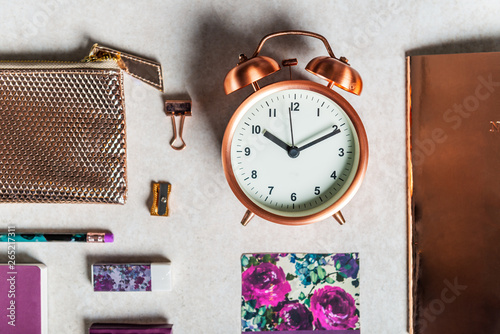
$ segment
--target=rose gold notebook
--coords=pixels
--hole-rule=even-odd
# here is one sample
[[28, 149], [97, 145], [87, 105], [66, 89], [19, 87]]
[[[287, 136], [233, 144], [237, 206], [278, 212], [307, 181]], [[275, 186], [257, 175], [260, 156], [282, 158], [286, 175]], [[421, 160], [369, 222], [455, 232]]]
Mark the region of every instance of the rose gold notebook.
[[474, 53], [407, 57], [407, 80], [408, 122], [407, 126], [408, 170], [409, 291], [410, 332], [427, 334], [444, 333], [500, 333], [500, 53]]

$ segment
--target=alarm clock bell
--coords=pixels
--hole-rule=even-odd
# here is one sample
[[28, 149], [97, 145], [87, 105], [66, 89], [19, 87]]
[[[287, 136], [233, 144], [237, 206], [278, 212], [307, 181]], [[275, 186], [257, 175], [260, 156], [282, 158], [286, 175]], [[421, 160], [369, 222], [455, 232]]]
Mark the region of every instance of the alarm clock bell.
[[328, 52], [329, 56], [320, 56], [313, 59], [309, 62], [305, 68], [307, 71], [327, 81], [329, 89], [334, 85], [356, 95], [360, 95], [362, 90], [362, 82], [360, 74], [348, 64], [348, 60], [344, 57], [336, 58], [326, 38], [318, 34], [305, 31], [283, 31], [270, 34], [266, 36], [262, 39], [252, 57], [249, 59], [241, 53], [238, 65], [229, 71], [225, 78], [224, 83], [225, 94], [229, 94], [251, 84], [256, 92], [260, 88], [257, 81], [274, 73], [281, 69], [278, 62], [271, 58], [266, 56], [258, 56], [265, 42], [271, 38], [286, 35], [301, 35], [313, 37], [320, 39], [324, 44]]

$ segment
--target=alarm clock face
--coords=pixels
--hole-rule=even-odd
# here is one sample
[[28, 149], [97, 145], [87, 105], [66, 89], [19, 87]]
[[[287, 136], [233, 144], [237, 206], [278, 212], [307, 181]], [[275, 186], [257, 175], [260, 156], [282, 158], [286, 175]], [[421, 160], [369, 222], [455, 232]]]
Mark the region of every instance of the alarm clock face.
[[225, 135], [223, 146], [227, 151], [223, 156], [225, 170], [231, 187], [237, 196], [248, 209], [266, 219], [283, 224], [304, 224], [322, 219], [333, 214], [349, 201], [362, 179], [366, 165], [366, 159], [362, 162], [363, 168], [359, 170], [361, 153], [366, 144], [360, 145], [360, 131], [366, 139], [360, 120], [353, 108], [339, 95], [327, 87], [308, 81], [290, 81], [273, 84], [258, 91], [251, 96], [239, 107], [229, 125]]

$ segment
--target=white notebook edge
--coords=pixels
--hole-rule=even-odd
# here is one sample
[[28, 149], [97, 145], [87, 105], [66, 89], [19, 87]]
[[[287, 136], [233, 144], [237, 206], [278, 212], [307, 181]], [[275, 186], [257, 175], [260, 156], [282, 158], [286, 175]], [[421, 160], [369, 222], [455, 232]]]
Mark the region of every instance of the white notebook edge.
[[45, 264], [28, 264], [31, 265], [35, 265], [40, 268], [41, 300], [41, 330], [42, 334], [48, 334], [48, 288], [47, 267]]

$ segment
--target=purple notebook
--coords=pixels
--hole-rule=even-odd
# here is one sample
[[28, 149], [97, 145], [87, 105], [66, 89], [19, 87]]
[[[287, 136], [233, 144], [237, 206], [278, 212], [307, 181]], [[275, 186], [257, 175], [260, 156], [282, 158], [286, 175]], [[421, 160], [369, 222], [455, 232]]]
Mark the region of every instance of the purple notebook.
[[0, 264], [0, 333], [19, 334], [47, 334], [47, 284], [46, 267], [42, 264], [20, 264], [13, 266], [5, 264]]
[[157, 324], [155, 325], [151, 324], [147, 325], [133, 324], [114, 324], [96, 323], [91, 325], [89, 332], [89, 334], [171, 334], [172, 332], [171, 325], [163, 324]]

